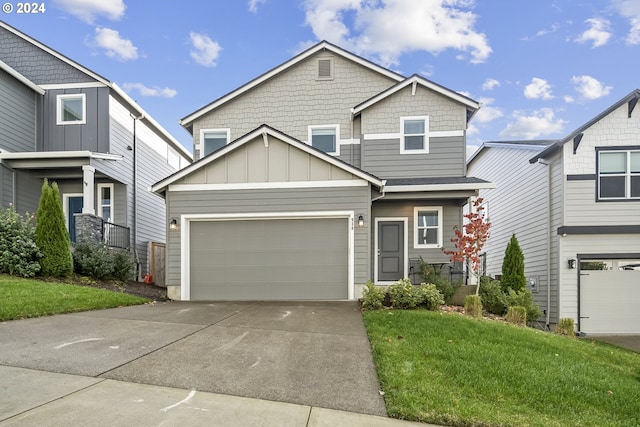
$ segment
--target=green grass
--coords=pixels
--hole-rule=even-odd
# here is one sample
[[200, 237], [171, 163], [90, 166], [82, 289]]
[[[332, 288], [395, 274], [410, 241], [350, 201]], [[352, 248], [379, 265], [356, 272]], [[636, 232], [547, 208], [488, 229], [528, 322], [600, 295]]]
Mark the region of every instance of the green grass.
[[4, 321], [66, 313], [111, 308], [129, 305], [143, 304], [149, 300], [127, 294], [114, 292], [90, 287], [18, 278], [4, 275], [0, 275], [0, 321]]
[[640, 426], [640, 354], [590, 340], [578, 340], [494, 321], [472, 319], [455, 314], [421, 311], [382, 311], [364, 311], [364, 318], [389, 415], [397, 418], [455, 426]]

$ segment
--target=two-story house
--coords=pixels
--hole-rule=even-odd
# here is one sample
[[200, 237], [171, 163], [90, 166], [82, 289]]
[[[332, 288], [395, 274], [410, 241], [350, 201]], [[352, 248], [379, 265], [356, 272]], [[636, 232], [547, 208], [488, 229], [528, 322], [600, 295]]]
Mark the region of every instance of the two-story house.
[[148, 242], [164, 242], [167, 227], [164, 200], [148, 190], [151, 184], [191, 163], [192, 154], [115, 84], [5, 23], [0, 21], [0, 204], [5, 207], [11, 204], [21, 213], [37, 211], [43, 179], [58, 182], [71, 239], [75, 242], [78, 233], [88, 233], [112, 246], [126, 247], [134, 251], [139, 265], [138, 272], [141, 277], [149, 271]]
[[418, 76], [404, 77], [329, 43], [322, 42], [180, 120], [183, 127], [193, 134], [196, 163], [155, 184], [151, 189], [166, 198], [168, 220], [174, 224], [167, 239], [167, 281], [171, 298], [184, 300], [355, 299], [368, 279], [384, 285], [409, 276], [410, 260], [419, 257], [440, 267], [450, 261], [441, 249], [452, 246], [453, 228], [461, 224], [461, 208], [479, 189], [493, 187], [489, 182], [466, 176], [465, 149], [467, 124], [480, 106], [476, 101]]
[[640, 90], [635, 90], [561, 140], [549, 141], [490, 142], [484, 144], [468, 161], [468, 172], [496, 183], [497, 189], [481, 190], [480, 194], [488, 204], [492, 227], [491, 236], [485, 247], [486, 273], [493, 277], [501, 273], [502, 260], [508, 240], [515, 232], [525, 257], [525, 272], [537, 302], [544, 311], [546, 324], [549, 328], [561, 318], [573, 318], [578, 331], [588, 334], [623, 333], [640, 333], [640, 244], [640, 112], [637, 107]]

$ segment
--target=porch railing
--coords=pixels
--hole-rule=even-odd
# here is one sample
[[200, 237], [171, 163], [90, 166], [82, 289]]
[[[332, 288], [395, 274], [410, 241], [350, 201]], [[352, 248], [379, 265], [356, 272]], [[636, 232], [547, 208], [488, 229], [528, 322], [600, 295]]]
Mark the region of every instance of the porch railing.
[[119, 225], [105, 221], [102, 221], [102, 240], [107, 246], [117, 248], [126, 249], [130, 249], [130, 228]]

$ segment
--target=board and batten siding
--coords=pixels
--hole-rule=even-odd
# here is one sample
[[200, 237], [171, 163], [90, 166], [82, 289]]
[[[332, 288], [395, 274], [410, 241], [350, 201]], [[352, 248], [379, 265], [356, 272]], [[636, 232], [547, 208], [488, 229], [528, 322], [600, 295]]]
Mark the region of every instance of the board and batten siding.
[[24, 214], [26, 212], [35, 213], [37, 210], [41, 193], [42, 179], [31, 172], [16, 170], [14, 175], [15, 179], [15, 191], [14, 202], [17, 212]]
[[11, 152], [28, 152], [35, 151], [36, 143], [36, 113], [37, 97], [41, 96], [14, 78], [3, 70], [0, 70], [0, 122], [0, 150], [5, 150]]
[[[325, 52], [319, 52], [305, 60], [285, 70], [280, 74], [212, 111], [195, 121], [193, 125], [194, 145], [200, 144], [200, 129], [230, 128], [230, 140], [234, 140], [263, 124], [266, 124], [299, 140], [304, 141], [308, 140], [308, 125], [340, 125], [340, 139], [348, 140], [358, 134], [352, 134], [350, 110], [356, 105], [393, 85], [396, 81], [340, 56]], [[332, 58], [334, 66], [334, 78], [329, 80], [316, 80], [318, 58]], [[200, 157], [199, 151], [194, 148], [194, 161]]]
[[[168, 191], [166, 195], [167, 213], [168, 218], [179, 218], [186, 214], [227, 214], [250, 213], [295, 212], [353, 211], [355, 216], [362, 214], [367, 218], [370, 214], [370, 185], [356, 187], [334, 188], [276, 189], [204, 191]], [[370, 231], [366, 226], [362, 228], [354, 227], [354, 283], [357, 285], [366, 283], [369, 278], [369, 253]], [[180, 231], [169, 231], [167, 250], [167, 285], [172, 286], [179, 286], [181, 282], [181, 248]]]

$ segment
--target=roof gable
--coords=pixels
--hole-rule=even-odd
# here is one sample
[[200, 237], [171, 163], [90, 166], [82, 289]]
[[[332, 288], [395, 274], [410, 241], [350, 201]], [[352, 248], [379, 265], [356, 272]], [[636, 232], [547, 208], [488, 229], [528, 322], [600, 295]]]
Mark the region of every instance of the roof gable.
[[35, 92], [43, 96], [46, 92], [43, 88], [37, 85], [14, 69], [2, 61], [0, 59], [0, 69], [4, 71], [11, 76]]
[[492, 141], [484, 142], [466, 161], [468, 167], [472, 162], [472, 161], [480, 155], [484, 151], [489, 148], [504, 148], [521, 150], [526, 151], [535, 151], [540, 152], [557, 141], [555, 140], [523, 140], [519, 141]]

